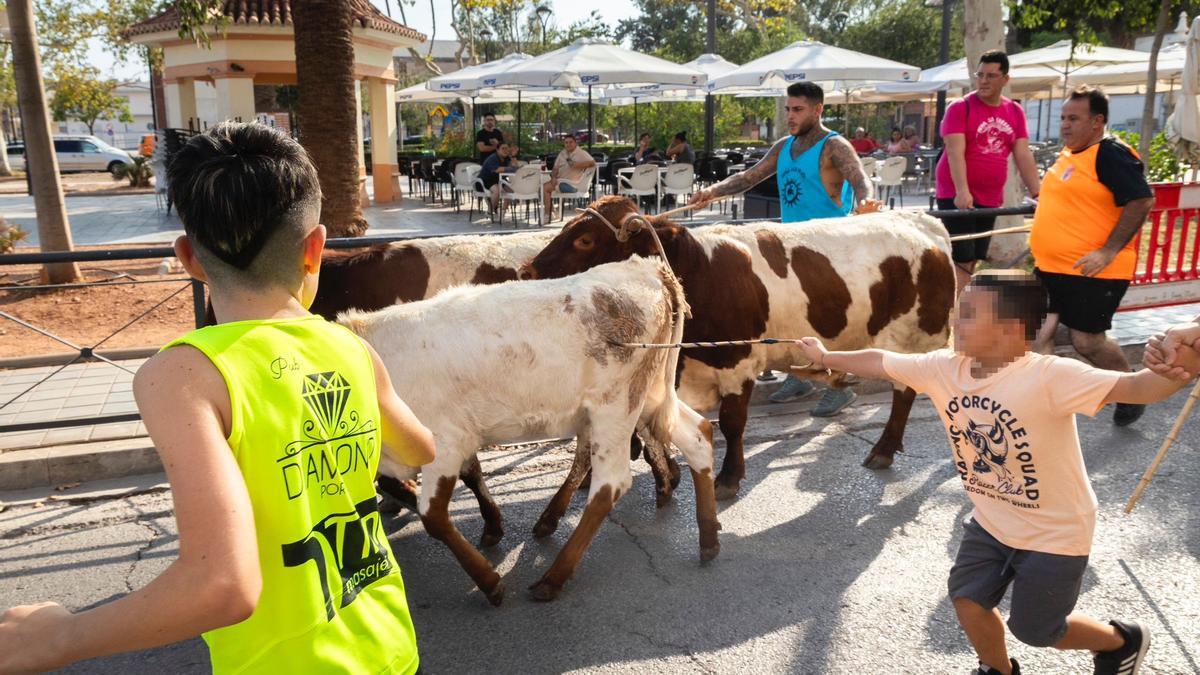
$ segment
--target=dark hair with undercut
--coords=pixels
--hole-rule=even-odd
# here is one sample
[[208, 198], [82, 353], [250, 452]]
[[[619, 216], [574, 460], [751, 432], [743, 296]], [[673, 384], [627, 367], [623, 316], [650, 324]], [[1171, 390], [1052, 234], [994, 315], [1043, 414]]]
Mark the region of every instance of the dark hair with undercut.
[[983, 53], [979, 60], [979, 64], [990, 63], [998, 64], [1000, 68], [1001, 73], [1007, 75], [1009, 72], [1010, 66], [1008, 57], [1006, 53], [1000, 50], [990, 50]]
[[788, 97], [804, 97], [812, 103], [823, 104], [824, 98], [824, 94], [823, 90], [818, 84], [808, 81], [794, 83], [788, 86], [786, 92]]
[[639, 137], [639, 141], [643, 139], [648, 139], [652, 138], [651, 134], [649, 133], [643, 132]]
[[261, 124], [225, 122], [191, 138], [172, 160], [167, 173], [169, 194], [210, 280], [290, 286], [298, 285], [304, 273], [299, 262], [305, 235], [318, 221], [321, 191], [315, 167], [299, 143], [279, 131]]
[[1020, 270], [989, 270], [974, 274], [968, 288], [985, 289], [995, 293], [997, 298], [996, 307], [997, 317], [1002, 320], [1017, 320], [1022, 323], [1026, 340], [1032, 342], [1045, 322], [1048, 309], [1048, 296], [1040, 281], [1032, 275]]
[[674, 140], [682, 141], [683, 142], [687, 142], [687, 131], [680, 131], [673, 136]]
[[492, 112], [488, 112], [483, 115], [483, 119], [491, 118], [494, 120], [496, 119], [496, 115]]
[[1070, 92], [1068, 99], [1073, 100], [1087, 99], [1090, 114], [1093, 116], [1103, 115], [1107, 123], [1109, 116], [1109, 100], [1107, 95], [1102, 88], [1088, 85], [1079, 85]]

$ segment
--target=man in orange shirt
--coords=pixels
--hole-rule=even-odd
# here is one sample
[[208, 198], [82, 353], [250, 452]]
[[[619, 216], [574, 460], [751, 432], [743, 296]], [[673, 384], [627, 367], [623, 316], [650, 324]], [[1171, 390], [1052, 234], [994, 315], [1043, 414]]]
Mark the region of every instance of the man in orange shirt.
[[[1061, 134], [1065, 149], [1044, 176], [1030, 241], [1037, 274], [1049, 294], [1050, 313], [1035, 346], [1043, 354], [1052, 352], [1054, 334], [1059, 322], [1069, 328], [1072, 345], [1079, 354], [1098, 368], [1126, 372], [1131, 368], [1119, 345], [1105, 334], [1134, 274], [1137, 257], [1133, 242], [1155, 201], [1144, 175], [1142, 162], [1134, 150], [1105, 132], [1109, 98], [1099, 89], [1082, 85], [1071, 92], [1061, 111]], [[1144, 413], [1144, 405], [1118, 404], [1112, 420], [1119, 426], [1131, 424]]]

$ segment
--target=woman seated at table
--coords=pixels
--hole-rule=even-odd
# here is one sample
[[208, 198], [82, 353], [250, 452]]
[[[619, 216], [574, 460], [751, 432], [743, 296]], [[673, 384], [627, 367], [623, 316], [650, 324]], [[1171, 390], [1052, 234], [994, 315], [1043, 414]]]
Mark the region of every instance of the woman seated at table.
[[636, 149], [629, 157], [629, 161], [634, 165], [640, 165], [649, 161], [653, 161], [661, 159], [661, 157], [656, 149], [651, 144], [652, 139], [650, 133], [642, 133], [639, 138], [639, 143]]
[[902, 130], [898, 127], [893, 127], [890, 139], [886, 146], [886, 152], [891, 155], [907, 152], [907, 145], [904, 139]]
[[903, 139], [906, 148], [903, 152], [912, 152], [922, 148], [921, 139], [917, 134], [914, 127], [910, 125], [904, 127], [903, 134]]
[[694, 164], [695, 160], [695, 155], [693, 149], [687, 141], [686, 131], [681, 131], [675, 135], [665, 154], [668, 158], [673, 160], [677, 163], [690, 164]]
[[517, 149], [507, 143], [502, 142], [493, 153], [485, 159], [480, 169], [479, 178], [489, 193], [489, 216], [493, 216], [500, 206], [500, 192], [502, 187], [506, 190], [510, 188], [500, 185], [500, 174], [513, 172], [521, 164], [515, 157]]

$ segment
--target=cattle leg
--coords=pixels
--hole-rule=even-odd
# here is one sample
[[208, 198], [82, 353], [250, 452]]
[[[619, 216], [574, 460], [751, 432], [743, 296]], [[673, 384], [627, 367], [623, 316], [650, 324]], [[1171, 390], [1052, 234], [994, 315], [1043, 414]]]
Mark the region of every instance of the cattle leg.
[[722, 468], [715, 480], [715, 498], [722, 501], [735, 498], [745, 474], [743, 439], [748, 413], [748, 406], [754, 383], [751, 379], [744, 382], [741, 393], [726, 395], [721, 400], [719, 415], [719, 425], [726, 442], [726, 450]]
[[[657, 440], [645, 441], [643, 450], [644, 458], [650, 466], [655, 480], [656, 492], [656, 507], [661, 508], [670, 503], [674, 489], [678, 483], [679, 470], [678, 465], [669, 456], [669, 446]], [[675, 465], [675, 471], [673, 476], [668, 461]]]
[[534, 527], [533, 533], [536, 538], [543, 538], [555, 532], [559, 522], [571, 500], [586, 475], [590, 476], [590, 457], [587, 449], [590, 442], [582, 431], [577, 440], [577, 448], [572, 465], [567, 477], [541, 515]]
[[578, 525], [553, 563], [541, 579], [530, 587], [532, 598], [543, 601], [554, 600], [565, 583], [573, 574], [581, 558], [614, 504], [630, 488], [632, 481], [625, 445], [627, 437], [623, 434], [615, 438], [610, 437], [590, 445], [593, 482], [588, 503]]
[[[451, 522], [448, 512], [448, 506], [456, 480], [455, 472], [445, 472], [440, 475], [430, 472], [426, 466], [426, 482], [422, 487], [420, 503], [420, 516], [426, 531], [434, 538], [444, 543], [493, 606], [501, 605], [506, 588], [499, 575], [479, 551], [468, 542]], [[430, 496], [431, 482], [435, 485]], [[436, 481], [432, 480], [437, 475]]]
[[903, 450], [903, 436], [910, 413], [917, 393], [911, 388], [906, 387], [902, 390], [893, 389], [893, 401], [890, 415], [880, 438], [875, 444], [863, 463], [864, 467], [877, 470], [889, 468], [893, 463], [895, 453]]
[[699, 530], [700, 560], [707, 563], [718, 555], [720, 548], [717, 532], [721, 527], [716, 515], [716, 498], [712, 470], [714, 462], [712, 424], [683, 403], [678, 402], [679, 419], [672, 433], [672, 442], [685, 454], [696, 491], [696, 513]]
[[484, 523], [484, 529], [479, 542], [479, 546], [485, 548], [497, 545], [504, 535], [501, 512], [492, 498], [483, 478], [481, 467], [477, 456], [473, 456], [463, 467], [460, 473], [460, 478], [476, 497]]

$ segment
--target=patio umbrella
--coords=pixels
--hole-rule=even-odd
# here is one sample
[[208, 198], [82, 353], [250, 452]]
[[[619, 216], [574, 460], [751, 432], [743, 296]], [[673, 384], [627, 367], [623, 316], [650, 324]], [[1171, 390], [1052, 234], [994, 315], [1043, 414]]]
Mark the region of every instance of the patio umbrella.
[[496, 75], [494, 85], [503, 88], [522, 89], [551, 87], [562, 89], [579, 89], [586, 86], [588, 103], [589, 152], [594, 138], [593, 88], [600, 87], [659, 85], [702, 86], [708, 79], [702, 72], [652, 56], [639, 53], [595, 38], [580, 38], [569, 45], [528, 60]]
[[781, 50], [759, 58], [717, 77], [712, 82], [710, 90], [714, 94], [733, 87], [745, 87], [771, 89], [783, 89], [793, 82], [806, 81], [911, 81], [919, 77], [920, 69], [910, 65], [814, 41], [797, 41]]
[[[1069, 77], [1072, 83], [1083, 83], [1104, 86], [1127, 85], [1145, 85], [1147, 66], [1145, 62], [1122, 63], [1085, 66], [1072, 72]], [[1186, 43], [1176, 43], [1160, 50], [1156, 70], [1159, 81], [1166, 82], [1177, 79], [1184, 70], [1186, 53]]]
[[1200, 17], [1196, 17], [1192, 24], [1186, 44], [1186, 59], [1182, 77], [1182, 89], [1174, 111], [1168, 119], [1166, 133], [1168, 139], [1177, 155], [1193, 167], [1193, 181], [1200, 167]]
[[1132, 50], [1089, 44], [1076, 44], [1072, 51], [1070, 39], [1059, 41], [1042, 48], [1009, 55], [1010, 67], [1040, 66], [1048, 68], [1060, 74], [1064, 81], [1064, 87], [1069, 74], [1086, 66], [1098, 64], [1133, 63], [1148, 63], [1149, 53]]

